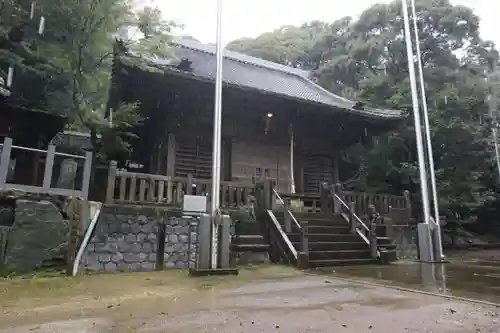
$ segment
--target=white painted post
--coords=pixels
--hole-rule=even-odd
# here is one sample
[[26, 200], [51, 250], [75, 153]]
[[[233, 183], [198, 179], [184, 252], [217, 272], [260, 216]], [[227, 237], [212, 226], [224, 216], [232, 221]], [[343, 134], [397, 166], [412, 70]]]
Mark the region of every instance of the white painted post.
[[3, 189], [6, 185], [10, 162], [10, 158], [12, 146], [12, 139], [8, 137], [5, 137], [0, 156], [0, 189]]
[[49, 145], [46, 156], [44, 173], [43, 184], [43, 190], [46, 192], [50, 189], [51, 185], [52, 177], [53, 173], [53, 169], [55, 154], [55, 146], [53, 145]]

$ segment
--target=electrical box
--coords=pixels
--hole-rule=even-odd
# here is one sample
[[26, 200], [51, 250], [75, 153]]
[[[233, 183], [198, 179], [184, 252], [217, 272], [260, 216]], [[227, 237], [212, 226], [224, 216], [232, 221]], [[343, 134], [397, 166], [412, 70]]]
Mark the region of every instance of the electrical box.
[[205, 196], [188, 195], [184, 195], [183, 204], [183, 212], [203, 213], [207, 212], [207, 197]]

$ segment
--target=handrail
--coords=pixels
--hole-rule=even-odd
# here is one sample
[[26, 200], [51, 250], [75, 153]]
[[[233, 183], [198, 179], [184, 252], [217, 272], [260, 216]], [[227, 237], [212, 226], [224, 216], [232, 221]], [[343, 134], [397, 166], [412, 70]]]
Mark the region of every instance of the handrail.
[[295, 248], [286, 234], [280, 224], [273, 212], [270, 210], [266, 210], [267, 213], [275, 227], [278, 231], [282, 239], [296, 260], [298, 260], [298, 254]]
[[101, 212], [102, 206], [102, 202], [97, 202], [95, 211], [91, 219], [89, 226], [88, 226], [83, 240], [78, 251], [73, 265], [72, 276], [76, 276], [78, 273], [79, 265], [88, 244], [96, 226]]
[[[71, 197], [79, 197], [88, 198], [92, 163], [92, 152], [87, 152], [83, 155], [76, 155], [57, 152], [55, 145], [49, 145], [47, 150], [38, 149], [14, 145], [11, 137], [5, 137], [2, 144], [0, 142], [0, 189], [5, 190], [15, 190], [33, 193], [61, 195]], [[38, 153], [45, 154], [45, 159], [42, 185], [27, 185], [8, 182], [9, 173], [12, 172], [11, 165], [11, 154], [13, 149]], [[69, 157], [69, 158], [83, 160], [83, 172], [81, 189], [71, 189], [52, 187], [55, 161], [56, 156]]]
[[[369, 231], [370, 230], [362, 220], [353, 212], [352, 211], [353, 216], [362, 227], [367, 231]], [[338, 201], [339, 199], [340, 204], [349, 210], [350, 210], [349, 206], [336, 194], [335, 193], [335, 197]]]
[[[297, 221], [295, 217], [289, 209], [288, 208], [288, 212], [292, 220], [298, 229], [301, 230], [301, 226], [299, 222]], [[283, 199], [281, 197], [276, 190], [277, 189], [273, 189], [274, 194], [279, 201], [284, 205], [285, 203]]]
[[[343, 207], [347, 208], [347, 209], [352, 215], [352, 217], [356, 219], [358, 225], [360, 224], [363, 228], [366, 231], [370, 232], [371, 231], [366, 224], [355, 214], [356, 213], [351, 211], [350, 207], [344, 202], [338, 194], [334, 194], [334, 200], [338, 200]], [[356, 228], [356, 231], [359, 236], [370, 246], [371, 246], [370, 241], [359, 228]], [[376, 252], [378, 257], [380, 258], [381, 256], [380, 251], [377, 243]], [[346, 218], [345, 214], [340, 213], [342, 214], [344, 219], [346, 219]]]

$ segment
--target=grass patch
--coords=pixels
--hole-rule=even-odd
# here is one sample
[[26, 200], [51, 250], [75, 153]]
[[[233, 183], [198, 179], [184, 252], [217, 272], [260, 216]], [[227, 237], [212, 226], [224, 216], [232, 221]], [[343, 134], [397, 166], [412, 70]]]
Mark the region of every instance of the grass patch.
[[241, 269], [239, 276], [228, 276], [193, 278], [189, 276], [187, 270], [169, 270], [157, 272], [136, 273], [100, 274], [73, 277], [47, 276], [16, 277], [0, 280], [0, 297], [3, 308], [12, 307], [31, 308], [75, 301], [96, 300], [115, 297], [133, 297], [137, 295], [143, 297], [148, 295], [197, 290], [207, 289], [215, 286], [228, 287], [247, 283], [255, 280], [288, 278], [302, 275], [302, 273], [291, 267], [275, 265], [251, 266]]

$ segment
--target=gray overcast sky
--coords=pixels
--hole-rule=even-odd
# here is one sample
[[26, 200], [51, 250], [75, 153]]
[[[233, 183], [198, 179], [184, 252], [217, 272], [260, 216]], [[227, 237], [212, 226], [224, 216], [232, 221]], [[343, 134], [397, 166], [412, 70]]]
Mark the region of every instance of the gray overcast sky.
[[[345, 16], [357, 17], [363, 10], [376, 3], [389, 1], [365, 0], [309, 0], [305, 1], [293, 0], [224, 0], [224, 29], [223, 38], [225, 43], [243, 37], [255, 37], [262, 33], [271, 31], [283, 25], [296, 25], [313, 20], [318, 20], [330, 22]], [[185, 33], [190, 35], [204, 42], [214, 42], [216, 33], [216, 0], [183, 0], [174, 2], [162, 0], [153, 0], [154, 4], [161, 8], [166, 18], [176, 20], [185, 25]], [[500, 0], [452, 0], [452, 3], [471, 7], [481, 19], [481, 33], [483, 38], [494, 40], [500, 47], [500, 24], [496, 22], [500, 8]]]

